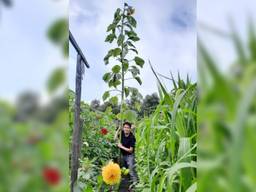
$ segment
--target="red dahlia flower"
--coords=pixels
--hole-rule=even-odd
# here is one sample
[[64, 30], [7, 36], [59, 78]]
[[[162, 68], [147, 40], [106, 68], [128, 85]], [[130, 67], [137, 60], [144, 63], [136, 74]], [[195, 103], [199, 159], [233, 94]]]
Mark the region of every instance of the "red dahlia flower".
[[43, 174], [44, 180], [50, 185], [57, 185], [59, 183], [60, 179], [60, 173], [58, 169], [50, 167], [46, 167], [45, 169], [44, 167]]
[[105, 128], [101, 128], [101, 133], [102, 135], [106, 135], [108, 132], [109, 131]]

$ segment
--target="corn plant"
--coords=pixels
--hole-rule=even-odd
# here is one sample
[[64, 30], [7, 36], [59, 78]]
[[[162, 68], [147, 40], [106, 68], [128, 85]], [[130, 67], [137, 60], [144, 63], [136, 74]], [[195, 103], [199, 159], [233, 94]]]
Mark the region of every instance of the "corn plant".
[[136, 149], [137, 167], [140, 179], [140, 183], [137, 185], [138, 191], [150, 191], [154, 192], [171, 191], [183, 191], [187, 190], [196, 191], [196, 157], [197, 115], [196, 111], [197, 105], [196, 84], [192, 84], [188, 79], [186, 84], [181, 78], [176, 82], [172, 80], [174, 89], [169, 93], [161, 82], [156, 72], [151, 68], [157, 79], [159, 86], [160, 103], [152, 116], [144, 118], [140, 123], [137, 129], [136, 135], [137, 141]]
[[255, 191], [256, 175], [255, 157], [256, 149], [256, 142], [255, 119], [256, 115], [255, 111], [256, 107], [255, 97], [256, 93], [256, 80], [255, 76], [256, 72], [256, 35], [254, 27], [250, 21], [248, 32], [248, 44], [243, 42], [240, 36], [233, 28], [225, 40], [232, 41], [237, 57], [227, 72], [220, 71], [217, 58], [212, 55], [201, 39], [199, 42], [199, 74], [200, 100], [199, 111], [200, 117], [199, 122], [200, 126], [199, 145], [199, 170], [200, 186], [199, 191], [230, 191], [234, 192], [243, 191]]

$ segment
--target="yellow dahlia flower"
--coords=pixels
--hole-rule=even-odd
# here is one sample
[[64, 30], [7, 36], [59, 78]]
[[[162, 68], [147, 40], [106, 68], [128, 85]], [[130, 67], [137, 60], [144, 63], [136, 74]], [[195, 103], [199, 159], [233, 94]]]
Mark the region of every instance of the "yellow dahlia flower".
[[103, 180], [106, 184], [113, 185], [118, 184], [120, 182], [121, 176], [121, 170], [118, 164], [114, 163], [110, 161], [107, 165], [102, 168], [102, 174]]

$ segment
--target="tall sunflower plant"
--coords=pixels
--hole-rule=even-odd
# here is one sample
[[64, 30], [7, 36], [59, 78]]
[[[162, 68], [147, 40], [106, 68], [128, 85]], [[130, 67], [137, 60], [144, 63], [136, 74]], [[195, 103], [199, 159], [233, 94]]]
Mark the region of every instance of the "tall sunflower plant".
[[103, 77], [104, 82], [108, 84], [109, 89], [104, 93], [102, 97], [103, 101], [108, 100], [115, 105], [119, 105], [117, 104], [120, 103], [120, 113], [116, 116], [119, 121], [119, 130], [116, 132], [120, 132], [120, 128], [124, 120], [135, 120], [136, 116], [135, 112], [131, 110], [128, 110], [124, 100], [132, 94], [138, 94], [138, 89], [128, 86], [128, 81], [137, 81], [141, 86], [142, 82], [140, 75], [140, 69], [142, 69], [145, 62], [142, 58], [138, 56], [138, 51], [133, 43], [135, 43], [140, 40], [140, 39], [134, 29], [137, 27], [137, 22], [133, 16], [136, 10], [125, 2], [123, 9], [118, 8], [115, 12], [113, 22], [107, 27], [107, 31], [108, 35], [104, 41], [115, 45], [116, 47], [109, 50], [107, 54], [104, 58], [105, 65], [111, 66], [111, 71], [104, 74]]

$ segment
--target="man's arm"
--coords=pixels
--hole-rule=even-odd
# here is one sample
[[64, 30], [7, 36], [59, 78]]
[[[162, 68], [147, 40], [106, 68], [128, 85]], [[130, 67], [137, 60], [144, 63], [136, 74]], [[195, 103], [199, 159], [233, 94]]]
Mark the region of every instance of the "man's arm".
[[133, 147], [128, 148], [124, 147], [120, 142], [118, 145], [118, 147], [130, 153], [134, 152], [133, 151]]

